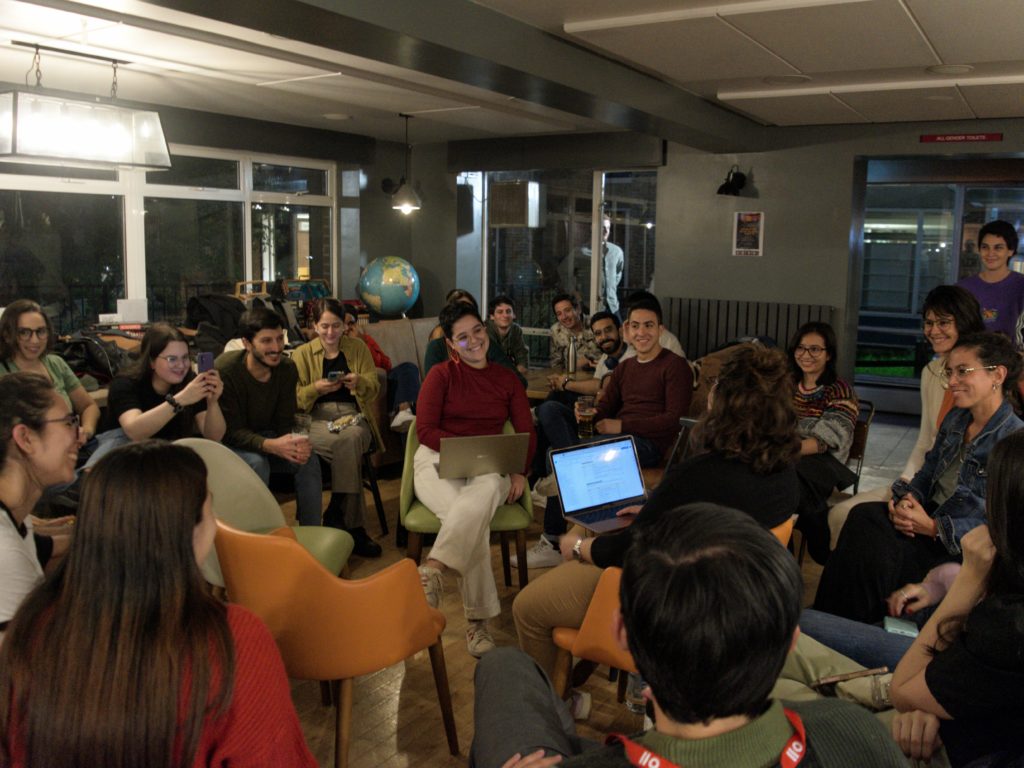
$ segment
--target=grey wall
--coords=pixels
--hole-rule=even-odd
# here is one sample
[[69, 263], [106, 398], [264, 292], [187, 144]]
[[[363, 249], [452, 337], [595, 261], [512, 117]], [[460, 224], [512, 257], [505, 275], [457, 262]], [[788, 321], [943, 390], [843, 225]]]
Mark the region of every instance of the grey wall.
[[[656, 291], [658, 295], [819, 304], [829, 304], [837, 308], [835, 325], [840, 337], [840, 367], [847, 376], [852, 370], [859, 283], [859, 258], [851, 258], [861, 232], [853, 202], [858, 159], [874, 157], [918, 155], [963, 155], [1016, 153], [1024, 151], [1024, 120], [1004, 120], [875, 126], [850, 126], [782, 130], [774, 139], [789, 146], [777, 150], [752, 154], [716, 155], [695, 152], [676, 144], [669, 144], [668, 163], [658, 174]], [[765, 256], [758, 258], [731, 256], [732, 214], [740, 210], [765, 211]], [[714, 193], [733, 164], [738, 164], [759, 193], [756, 199], [719, 196]], [[1002, 132], [1004, 142], [976, 144], [922, 144], [918, 138], [925, 133], [960, 133]]]

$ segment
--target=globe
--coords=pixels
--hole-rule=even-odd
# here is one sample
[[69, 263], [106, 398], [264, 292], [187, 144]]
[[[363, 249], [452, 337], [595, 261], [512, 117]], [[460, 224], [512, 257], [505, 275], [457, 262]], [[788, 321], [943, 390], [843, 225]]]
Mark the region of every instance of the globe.
[[397, 317], [402, 315], [412, 307], [418, 299], [420, 290], [420, 280], [414, 267], [404, 259], [392, 255], [375, 259], [368, 264], [359, 281], [358, 290], [360, 297], [374, 312], [385, 317]]

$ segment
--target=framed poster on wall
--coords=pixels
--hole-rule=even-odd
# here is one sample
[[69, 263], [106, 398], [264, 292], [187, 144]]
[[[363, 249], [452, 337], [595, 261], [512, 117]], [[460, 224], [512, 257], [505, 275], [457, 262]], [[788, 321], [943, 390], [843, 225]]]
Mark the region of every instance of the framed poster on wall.
[[740, 211], [734, 213], [733, 241], [733, 256], [752, 256], [759, 257], [763, 255], [764, 235], [764, 212], [748, 212]]

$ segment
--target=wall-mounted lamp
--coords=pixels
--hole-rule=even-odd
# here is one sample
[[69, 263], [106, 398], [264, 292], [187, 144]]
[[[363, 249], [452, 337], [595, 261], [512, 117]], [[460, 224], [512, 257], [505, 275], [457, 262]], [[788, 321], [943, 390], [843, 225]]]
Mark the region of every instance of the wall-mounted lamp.
[[[166, 169], [172, 167], [158, 112], [128, 108], [115, 104], [118, 60], [106, 59], [114, 68], [110, 99], [71, 98], [41, 90], [40, 46], [33, 46], [37, 88], [14, 88], [0, 92], [0, 160], [49, 165], [112, 168], [129, 166], [153, 169]], [[83, 56], [74, 52], [59, 50], [63, 54]]]
[[738, 196], [746, 184], [747, 177], [744, 173], [740, 172], [738, 166], [734, 165], [727, 175], [724, 183], [720, 185], [717, 191], [718, 195]]
[[400, 114], [405, 120], [405, 173], [396, 184], [391, 178], [385, 178], [382, 182], [382, 190], [387, 194], [392, 196], [392, 208], [400, 211], [406, 215], [421, 208], [422, 204], [421, 198], [414, 188], [411, 178], [410, 168], [411, 148], [409, 141], [409, 121], [412, 116], [405, 114]]

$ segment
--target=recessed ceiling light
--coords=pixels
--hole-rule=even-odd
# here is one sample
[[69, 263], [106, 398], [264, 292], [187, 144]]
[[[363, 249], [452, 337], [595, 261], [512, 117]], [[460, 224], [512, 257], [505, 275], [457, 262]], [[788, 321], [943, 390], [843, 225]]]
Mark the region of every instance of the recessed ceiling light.
[[335, 121], [342, 121], [346, 120], [351, 119], [351, 115], [346, 114], [342, 113], [326, 113], [322, 115], [325, 119]]
[[940, 75], [957, 75], [966, 74], [974, 71], [974, 66], [963, 64], [944, 64], [942, 65], [935, 65], [927, 67], [926, 71], [931, 74]]
[[810, 81], [812, 78], [806, 75], [783, 75], [779, 76], [770, 76], [762, 78], [762, 82], [769, 85], [792, 85], [804, 83]]

